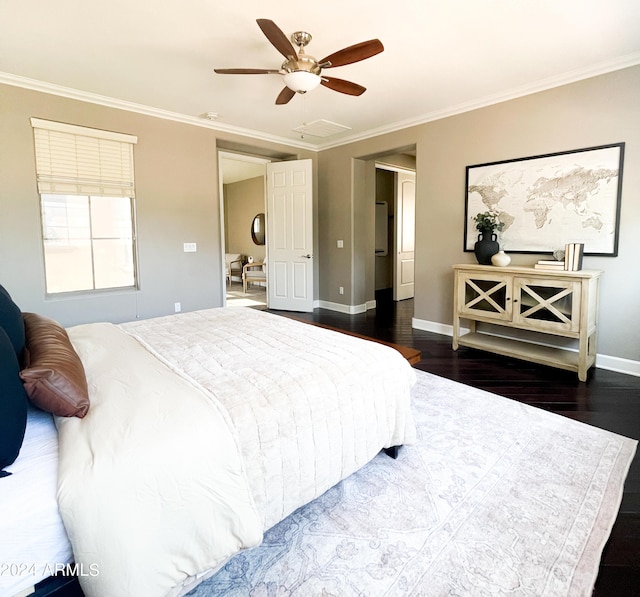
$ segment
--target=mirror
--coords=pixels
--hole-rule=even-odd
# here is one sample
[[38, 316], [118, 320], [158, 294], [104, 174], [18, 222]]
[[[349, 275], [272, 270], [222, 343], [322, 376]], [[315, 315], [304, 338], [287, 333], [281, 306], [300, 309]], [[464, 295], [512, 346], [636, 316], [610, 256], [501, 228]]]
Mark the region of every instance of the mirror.
[[254, 218], [251, 227], [251, 235], [253, 242], [257, 245], [265, 245], [265, 213], [258, 213]]

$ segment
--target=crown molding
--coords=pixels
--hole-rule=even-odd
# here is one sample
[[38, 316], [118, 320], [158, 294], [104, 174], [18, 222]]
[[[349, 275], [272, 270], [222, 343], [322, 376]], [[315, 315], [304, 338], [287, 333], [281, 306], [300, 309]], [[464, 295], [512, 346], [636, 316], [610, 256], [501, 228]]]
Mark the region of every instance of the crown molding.
[[118, 109], [134, 112], [150, 116], [214, 130], [316, 152], [341, 146], [401, 130], [529, 95], [630, 67], [640, 64], [640, 52], [635, 52], [618, 58], [544, 79], [496, 94], [386, 125], [360, 133], [345, 136], [336, 141], [316, 144], [302, 142], [265, 133], [260, 131], [238, 127], [135, 103], [57, 85], [0, 71], [0, 83], [6, 84]]
[[24, 77], [0, 71], [0, 83], [32, 90], [99, 105], [106, 107], [124, 110], [163, 119], [251, 138], [275, 143], [306, 150], [318, 151], [317, 146], [307, 143], [302, 143], [286, 138], [268, 134], [261, 131], [242, 128], [215, 122], [197, 117], [186, 115], [144, 105], [113, 98]]
[[613, 60], [599, 63], [588, 68], [578, 69], [556, 76], [544, 79], [496, 94], [454, 106], [424, 114], [417, 117], [393, 123], [361, 133], [344, 137], [337, 141], [321, 144], [316, 147], [320, 151], [394, 132], [463, 113], [533, 94], [630, 67], [640, 65], [640, 51]]

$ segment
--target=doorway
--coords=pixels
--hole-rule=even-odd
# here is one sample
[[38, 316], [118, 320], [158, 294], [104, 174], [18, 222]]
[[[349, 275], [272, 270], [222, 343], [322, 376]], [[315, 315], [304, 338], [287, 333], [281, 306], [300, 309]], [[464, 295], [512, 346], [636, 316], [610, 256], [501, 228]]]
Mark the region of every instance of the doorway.
[[[267, 251], [267, 241], [264, 235], [264, 222], [266, 207], [265, 185], [266, 181], [266, 167], [270, 160], [265, 158], [228, 152], [219, 152], [221, 214], [223, 245], [224, 299], [223, 306], [247, 306], [265, 310], [268, 305], [266, 281], [256, 274], [260, 273], [260, 265], [246, 269], [247, 263], [264, 264]], [[242, 276], [245, 269], [254, 272], [254, 279], [244, 285]]]
[[394, 308], [394, 303], [414, 298], [415, 264], [415, 189], [416, 171], [376, 161], [375, 194], [375, 291], [377, 312], [382, 312]]
[[[312, 311], [314, 299], [314, 217], [312, 159], [299, 159], [273, 160], [240, 154], [219, 152], [222, 255], [224, 276], [223, 285], [223, 304], [298, 311]], [[233, 288], [235, 281], [242, 285], [236, 289]]]

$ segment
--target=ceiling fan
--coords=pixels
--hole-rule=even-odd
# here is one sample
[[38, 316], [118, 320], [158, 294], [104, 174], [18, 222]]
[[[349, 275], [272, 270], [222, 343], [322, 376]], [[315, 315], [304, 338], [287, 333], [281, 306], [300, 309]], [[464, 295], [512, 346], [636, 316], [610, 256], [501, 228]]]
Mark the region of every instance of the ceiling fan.
[[[269, 41], [286, 59], [279, 69], [225, 68], [213, 70], [219, 74], [278, 74], [283, 76], [285, 87], [278, 96], [275, 103], [279, 105], [288, 103], [296, 93], [305, 93], [321, 85], [344, 94], [359, 96], [367, 90], [364, 86], [342, 79], [321, 75], [323, 69], [342, 66], [360, 61], [376, 55], [384, 50], [383, 44], [377, 39], [370, 40], [344, 48], [319, 60], [304, 52], [305, 46], [313, 39], [309, 33], [301, 31], [293, 33], [290, 41], [278, 26], [270, 19], [257, 19], [258, 25]], [[299, 47], [297, 52], [291, 42]]]

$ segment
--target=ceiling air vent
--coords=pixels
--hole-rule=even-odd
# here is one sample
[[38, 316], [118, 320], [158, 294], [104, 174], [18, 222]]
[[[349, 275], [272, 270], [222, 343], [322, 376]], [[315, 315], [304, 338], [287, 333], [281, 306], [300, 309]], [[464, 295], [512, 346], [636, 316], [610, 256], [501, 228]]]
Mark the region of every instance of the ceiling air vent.
[[322, 119], [307, 123], [293, 129], [295, 131], [301, 134], [319, 137], [328, 137], [333, 135], [351, 130], [351, 127], [349, 127], [325, 120]]

